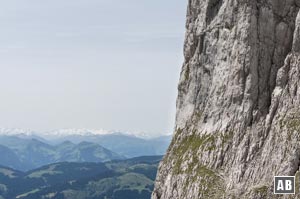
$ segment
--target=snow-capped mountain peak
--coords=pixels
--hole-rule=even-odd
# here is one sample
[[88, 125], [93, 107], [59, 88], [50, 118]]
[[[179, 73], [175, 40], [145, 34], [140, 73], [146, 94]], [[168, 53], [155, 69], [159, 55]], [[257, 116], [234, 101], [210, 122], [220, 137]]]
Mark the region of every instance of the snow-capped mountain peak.
[[39, 136], [48, 139], [55, 139], [62, 138], [70, 136], [89, 136], [106, 135], [119, 134], [124, 135], [131, 136], [144, 139], [149, 139], [157, 137], [162, 136], [161, 134], [153, 135], [148, 134], [143, 132], [139, 132], [119, 131], [109, 131], [101, 129], [83, 129], [85, 128], [77, 129], [61, 129], [44, 132], [41, 132], [24, 129], [12, 128], [0, 128], [0, 135], [11, 136]]
[[0, 128], [0, 135], [10, 136], [21, 135], [27, 136], [31, 136], [37, 133], [34, 132], [34, 131], [26, 129], [12, 128]]
[[113, 132], [106, 131], [101, 129], [100, 130], [88, 129], [57, 129], [59, 130], [55, 130], [43, 133], [42, 135], [44, 136], [57, 137], [64, 137], [74, 135], [84, 136], [101, 135], [112, 134]]

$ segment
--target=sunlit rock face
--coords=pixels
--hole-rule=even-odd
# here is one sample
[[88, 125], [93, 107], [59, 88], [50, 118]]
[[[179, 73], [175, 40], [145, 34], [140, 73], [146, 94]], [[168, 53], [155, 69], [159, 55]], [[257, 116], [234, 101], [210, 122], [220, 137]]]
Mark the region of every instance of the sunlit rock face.
[[[178, 87], [177, 112], [174, 137], [166, 156], [160, 165], [155, 188], [151, 199], [196, 199], [245, 198], [249, 199], [274, 198], [273, 191], [273, 176], [278, 175], [298, 175], [300, 159], [300, 27], [299, 0], [189, 0], [186, 27], [186, 37], [184, 47], [185, 58]], [[277, 198], [285, 197], [278, 195]]]

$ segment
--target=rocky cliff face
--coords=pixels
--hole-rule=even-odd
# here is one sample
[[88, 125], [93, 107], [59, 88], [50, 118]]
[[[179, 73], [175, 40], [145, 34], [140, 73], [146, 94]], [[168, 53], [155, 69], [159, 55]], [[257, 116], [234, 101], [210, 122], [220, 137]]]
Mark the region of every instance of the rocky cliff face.
[[186, 28], [186, 38], [184, 48], [185, 59], [178, 88], [179, 92], [177, 103], [176, 131], [171, 145], [165, 157], [160, 166], [155, 188], [152, 199], [247, 198], [253, 199], [282, 197], [273, 195], [273, 176], [279, 175], [298, 175], [300, 162], [300, 88], [300, 22], [300, 16], [299, 12], [300, 0], [189, 0]]

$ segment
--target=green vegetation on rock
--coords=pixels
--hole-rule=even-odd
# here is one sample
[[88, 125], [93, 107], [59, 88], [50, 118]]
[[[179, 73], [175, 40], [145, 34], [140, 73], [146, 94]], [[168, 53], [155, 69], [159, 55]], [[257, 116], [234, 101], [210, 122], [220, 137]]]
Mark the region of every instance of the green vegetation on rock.
[[263, 194], [267, 194], [268, 188], [268, 186], [259, 186], [261, 187], [257, 187], [252, 190], [256, 193]]
[[[217, 132], [213, 134], [197, 134], [196, 131], [189, 135], [182, 137], [182, 130], [178, 129], [173, 140], [173, 150], [171, 151], [171, 155], [173, 162], [173, 174], [178, 175], [187, 175], [188, 177], [186, 183], [184, 187], [184, 191], [187, 192], [189, 187], [192, 187], [196, 182], [200, 182], [199, 184], [202, 196], [200, 197], [205, 197], [216, 198], [220, 197], [224, 195], [224, 188], [223, 179], [212, 169], [207, 166], [200, 163], [200, 159], [203, 153], [211, 153], [219, 147], [223, 148], [230, 143], [233, 137], [233, 131], [224, 132], [224, 133]], [[210, 187], [209, 189], [206, 187]]]

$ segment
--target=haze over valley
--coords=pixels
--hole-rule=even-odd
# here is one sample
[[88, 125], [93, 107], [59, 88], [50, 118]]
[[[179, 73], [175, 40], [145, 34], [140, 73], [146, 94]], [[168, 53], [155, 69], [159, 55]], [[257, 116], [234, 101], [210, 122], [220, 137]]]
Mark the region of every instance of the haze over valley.
[[39, 134], [34, 132], [18, 129], [0, 129], [0, 150], [2, 157], [0, 160], [0, 165], [9, 167], [23, 171], [31, 170], [41, 166], [58, 162], [103, 162], [113, 160], [119, 160], [141, 156], [152, 156], [165, 154], [167, 148], [171, 139], [171, 135], [168, 135], [156, 137], [149, 137], [145, 138], [141, 136], [139, 137], [133, 134], [118, 132], [111, 132], [76, 129], [60, 130], [50, 133]]

